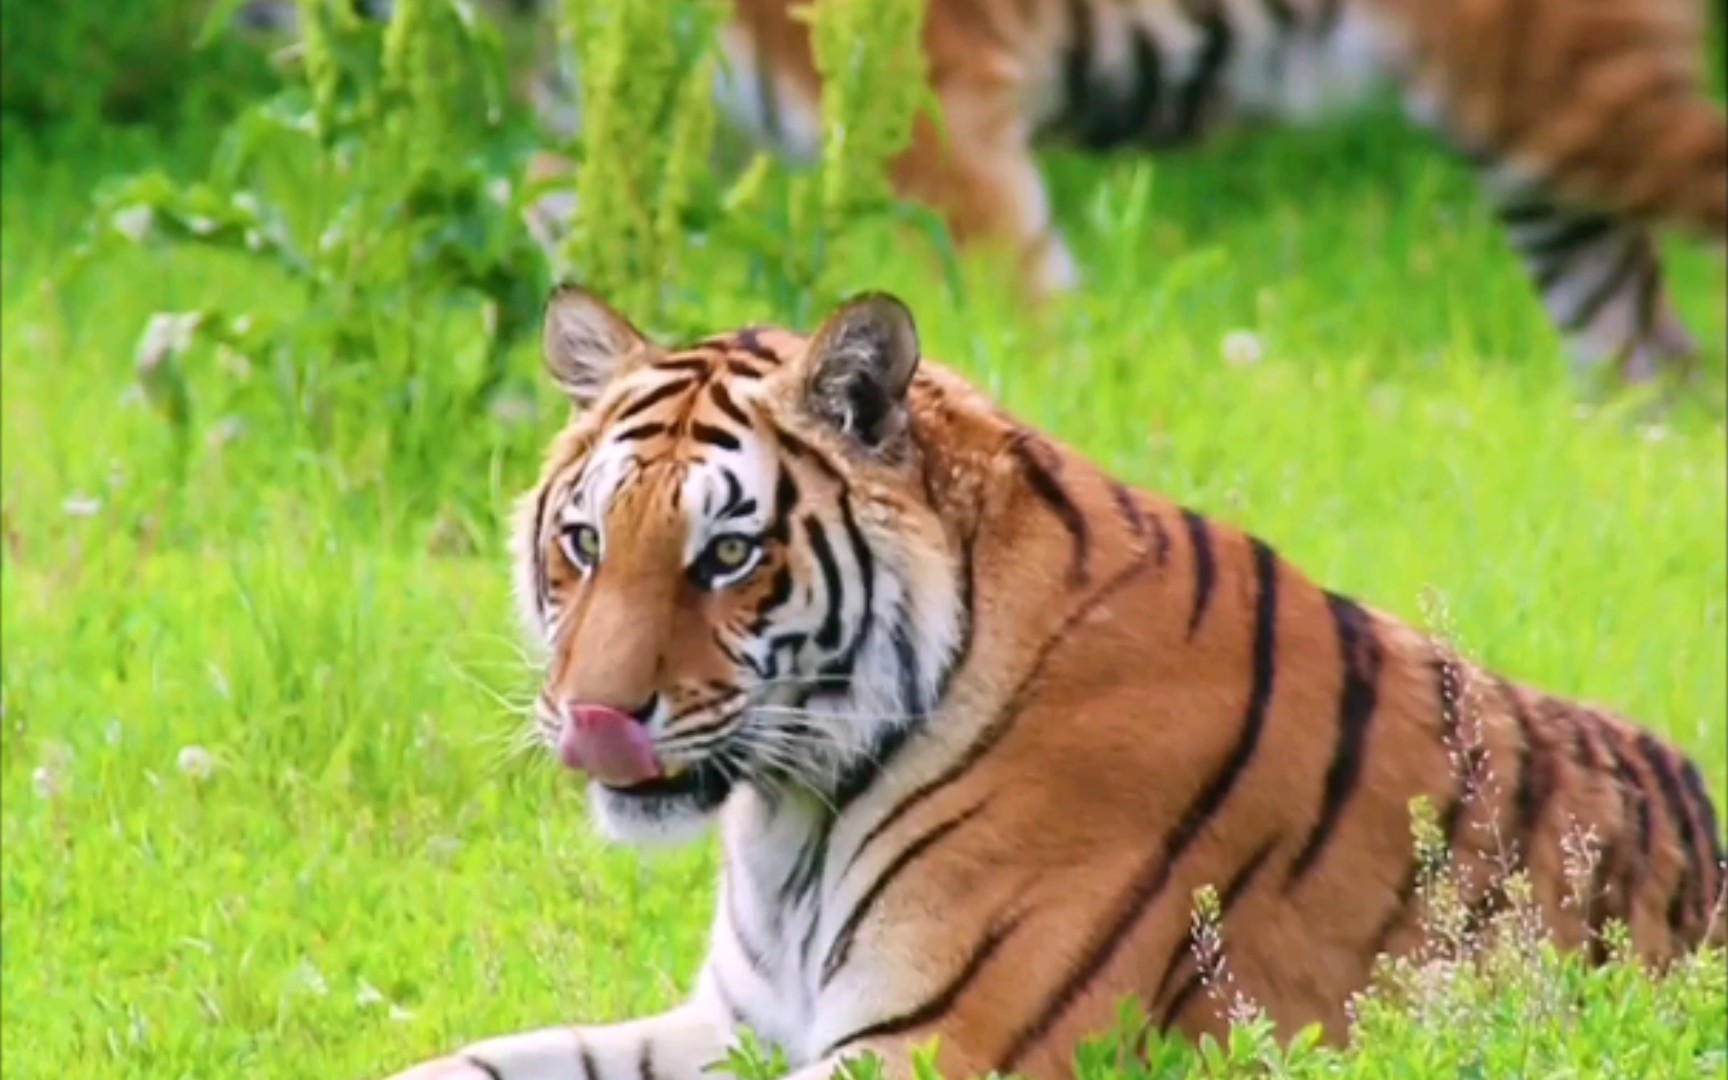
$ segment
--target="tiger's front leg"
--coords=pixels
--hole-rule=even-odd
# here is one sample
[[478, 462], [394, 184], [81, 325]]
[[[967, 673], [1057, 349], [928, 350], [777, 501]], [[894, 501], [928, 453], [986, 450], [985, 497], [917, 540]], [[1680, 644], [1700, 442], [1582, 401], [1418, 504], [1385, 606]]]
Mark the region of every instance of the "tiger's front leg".
[[489, 1039], [471, 1045], [450, 1056], [428, 1062], [392, 1076], [389, 1080], [701, 1080], [704, 1067], [722, 1056], [732, 1032], [720, 1009], [698, 1001], [659, 1015], [613, 1025], [593, 1027], [552, 1027]]

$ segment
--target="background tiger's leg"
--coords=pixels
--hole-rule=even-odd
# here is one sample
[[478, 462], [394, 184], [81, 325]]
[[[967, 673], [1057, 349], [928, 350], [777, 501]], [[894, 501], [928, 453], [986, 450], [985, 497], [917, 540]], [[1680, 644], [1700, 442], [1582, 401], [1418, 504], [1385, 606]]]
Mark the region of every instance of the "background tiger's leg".
[[489, 1039], [470, 1045], [459, 1052], [394, 1075], [390, 1080], [637, 1080], [648, 1076], [669, 1080], [703, 1080], [705, 1066], [723, 1056], [731, 1025], [720, 1019], [716, 1009], [693, 1003], [653, 1017], [603, 1027], [553, 1027]]
[[1605, 0], [1589, 3], [1378, 3], [1398, 44], [1417, 116], [1441, 130], [1471, 157], [1520, 233], [1513, 241], [1524, 253], [1547, 305], [1582, 360], [1617, 359], [1625, 376], [1634, 380], [1689, 360], [1693, 350], [1661, 293], [1658, 258], [1648, 230], [1671, 227], [1720, 245], [1728, 234], [1728, 116], [1705, 92], [1702, 66], [1703, 6], [1684, 0]]
[[1020, 280], [1037, 298], [1068, 290], [1079, 284], [1078, 268], [1052, 220], [1047, 188], [1031, 150], [1028, 129], [1010, 88], [951, 91], [942, 94], [946, 132], [942, 132], [927, 118], [919, 118], [911, 145], [894, 164], [892, 175], [899, 196], [925, 205], [942, 214], [959, 246], [1008, 245], [1018, 260]]
[[1696, 344], [1682, 325], [1667, 296], [1657, 247], [1648, 229], [1603, 212], [1570, 208], [1537, 193], [1497, 198], [1495, 207], [1512, 247], [1520, 255], [1551, 319], [1566, 338], [1570, 352], [1582, 365], [1614, 364], [1627, 382], [1645, 381], [1664, 370], [1685, 369], [1696, 356]]

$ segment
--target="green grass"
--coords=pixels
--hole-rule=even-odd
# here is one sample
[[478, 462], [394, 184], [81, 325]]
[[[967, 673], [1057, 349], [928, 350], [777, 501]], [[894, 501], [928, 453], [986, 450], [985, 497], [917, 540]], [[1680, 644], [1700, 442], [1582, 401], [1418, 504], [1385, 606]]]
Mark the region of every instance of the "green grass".
[[[276, 374], [195, 358], [194, 453], [180, 482], [171, 432], [134, 389], [131, 352], [149, 314], [215, 303], [294, 315], [300, 298], [242, 260], [198, 253], [126, 254], [51, 286], [96, 177], [125, 164], [198, 172], [197, 138], [178, 151], [85, 131], [36, 149], [9, 145], [0, 197], [4, 494], [3, 945], [7, 1077], [370, 1077], [482, 1035], [563, 1020], [606, 1021], [657, 1008], [675, 999], [701, 954], [715, 857], [709, 846], [650, 859], [600, 846], [587, 828], [579, 790], [544, 762], [507, 753], [535, 677], [516, 648], [501, 519], [563, 414], [525, 345], [512, 372], [533, 408], [460, 422], [433, 409], [388, 429], [415, 439], [413, 454], [368, 436], [407, 388], [360, 380], [339, 393], [335, 432], [293, 423], [271, 402]], [[858, 256], [850, 281], [912, 298], [928, 351], [1128, 479], [1257, 532], [1321, 581], [1422, 624], [1424, 591], [1437, 593], [1453, 640], [1506, 675], [1622, 709], [1696, 754], [1717, 797], [1728, 791], [1727, 447], [1719, 406], [1685, 404], [1654, 419], [1627, 406], [1583, 404], [1529, 287], [1461, 170], [1399, 124], [1376, 118], [1307, 133], [1271, 133], [1149, 163], [1053, 160], [1063, 218], [1091, 280], [1087, 292], [1031, 320], [984, 267], [969, 266], [965, 302], [945, 296], [926, 257], [883, 233]], [[1618, 1044], [1577, 1056], [1584, 1076], [1626, 1045], [1687, 1031], [1708, 1043], [1721, 982], [1661, 1008], [1633, 1004], [1623, 980], [1590, 991]], [[1722, 262], [1676, 242], [1672, 280], [1687, 321], [1712, 348], [1705, 399], [1722, 394]], [[707, 254], [702, 305], [712, 328], [763, 318], [762, 301], [722, 252]], [[448, 353], [418, 378], [455, 379], [473, 336], [456, 326], [428, 332]], [[1259, 364], [1225, 364], [1220, 343], [1241, 328], [1264, 344]], [[1427, 1060], [1408, 1030], [1377, 1075]], [[177, 761], [193, 745], [215, 756], [214, 776], [194, 781]]]

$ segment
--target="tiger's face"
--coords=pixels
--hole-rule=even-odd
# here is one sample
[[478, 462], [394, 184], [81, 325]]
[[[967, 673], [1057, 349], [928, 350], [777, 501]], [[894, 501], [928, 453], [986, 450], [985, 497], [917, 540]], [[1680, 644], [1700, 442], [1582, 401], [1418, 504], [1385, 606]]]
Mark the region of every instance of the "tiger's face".
[[549, 368], [580, 411], [555, 444], [541, 482], [523, 503], [517, 530], [518, 589], [528, 623], [547, 649], [546, 676], [534, 710], [539, 737], [565, 766], [588, 775], [591, 805], [604, 832], [622, 841], [685, 840], [712, 817], [740, 783], [832, 801], [888, 739], [922, 718], [955, 637], [956, 605], [939, 522], [904, 477], [912, 467], [904, 400], [919, 354], [911, 318], [895, 300], [872, 296], [840, 310], [809, 342], [780, 331], [744, 332], [673, 353], [658, 348], [592, 296], [565, 288], [548, 305], [545, 348]]

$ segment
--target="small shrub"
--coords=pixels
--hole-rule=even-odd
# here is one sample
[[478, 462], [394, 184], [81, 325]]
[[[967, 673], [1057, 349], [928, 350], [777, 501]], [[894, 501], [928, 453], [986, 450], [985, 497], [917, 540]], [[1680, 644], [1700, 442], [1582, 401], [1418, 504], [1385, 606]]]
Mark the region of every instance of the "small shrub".
[[[543, 261], [520, 221], [519, 195], [510, 182], [520, 155], [505, 124], [503, 63], [495, 29], [459, 0], [399, 0], [388, 26], [359, 16], [345, 0], [300, 0], [300, 61], [279, 92], [247, 109], [225, 132], [205, 180], [181, 187], [160, 171], [120, 178], [100, 192], [91, 230], [70, 271], [120, 245], [198, 246], [265, 267], [283, 281], [289, 301], [274, 307], [237, 309], [223, 296], [144, 335], [137, 360], [144, 387], [189, 447], [200, 404], [183, 365], [215, 346], [251, 388], [237, 392], [274, 398], [277, 414], [349, 467], [366, 459], [419, 478], [444, 468], [447, 425], [479, 419], [508, 374], [510, 347], [534, 333], [546, 284]], [[478, 354], [471, 359], [450, 355], [448, 330], [463, 325]]]

